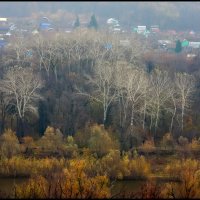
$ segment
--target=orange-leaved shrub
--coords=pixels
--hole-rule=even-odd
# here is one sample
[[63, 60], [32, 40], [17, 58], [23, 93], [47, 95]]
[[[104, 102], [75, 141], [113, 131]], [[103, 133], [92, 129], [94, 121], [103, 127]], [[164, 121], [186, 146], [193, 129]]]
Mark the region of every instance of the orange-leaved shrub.
[[138, 149], [144, 152], [151, 153], [149, 152], [154, 152], [156, 149], [153, 139], [147, 139], [149, 140], [145, 140], [145, 141], [141, 146], [140, 145]]
[[119, 150], [112, 150], [100, 160], [97, 161], [99, 162], [98, 169], [100, 174], [105, 174], [109, 177], [111, 178], [115, 178], [122, 179], [125, 173], [125, 170], [127, 169], [124, 169], [122, 161], [120, 157], [120, 153]]
[[190, 144], [189, 143], [189, 147], [193, 150], [200, 150], [200, 140], [198, 139], [197, 141], [197, 138], [193, 138]]
[[56, 198], [60, 199], [65, 198], [63, 199], [70, 198], [108, 198], [111, 196], [110, 192], [109, 183], [109, 179], [105, 176], [97, 176], [91, 177], [87, 175], [84, 171], [86, 166], [84, 160], [70, 160], [68, 167], [64, 169], [62, 173], [55, 173], [50, 176], [53, 177], [49, 180], [42, 176], [37, 176], [31, 179], [23, 185], [17, 186], [15, 190], [15, 198]]
[[166, 198], [200, 198], [200, 193], [199, 189], [200, 183], [200, 163], [198, 160], [192, 159], [183, 159], [185, 160], [177, 161], [178, 162], [172, 164], [168, 164], [165, 169], [165, 173], [170, 174], [171, 176], [180, 180], [180, 183], [176, 183], [172, 182], [166, 184], [165, 191]]
[[148, 178], [151, 174], [151, 167], [150, 163], [146, 160], [144, 156], [139, 156], [135, 158], [130, 160], [128, 165], [129, 175], [131, 177], [137, 179], [144, 179]]
[[104, 174], [113, 179], [122, 179], [125, 177], [130, 177], [134, 179], [144, 179], [148, 178], [151, 173], [151, 167], [150, 165], [143, 156], [138, 156], [134, 158], [130, 158], [127, 153], [122, 157], [120, 156], [120, 152], [117, 150], [111, 150], [107, 155], [97, 161], [98, 165], [96, 165], [96, 170], [98, 170], [98, 173], [103, 175]]

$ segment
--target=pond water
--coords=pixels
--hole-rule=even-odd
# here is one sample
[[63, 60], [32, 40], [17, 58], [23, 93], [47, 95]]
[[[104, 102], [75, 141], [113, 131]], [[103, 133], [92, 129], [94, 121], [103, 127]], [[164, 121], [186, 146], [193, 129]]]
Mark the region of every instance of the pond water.
[[12, 178], [0, 178], [0, 190], [3, 192], [7, 193], [12, 194], [11, 192], [13, 191], [14, 185], [19, 185], [27, 181], [29, 179], [27, 178], [14, 178], [16, 179]]
[[122, 180], [120, 181], [116, 181], [112, 183], [113, 187], [112, 185], [111, 191], [112, 195], [115, 195], [121, 192], [135, 193], [139, 191], [142, 185], [146, 183], [146, 181], [130, 180]]

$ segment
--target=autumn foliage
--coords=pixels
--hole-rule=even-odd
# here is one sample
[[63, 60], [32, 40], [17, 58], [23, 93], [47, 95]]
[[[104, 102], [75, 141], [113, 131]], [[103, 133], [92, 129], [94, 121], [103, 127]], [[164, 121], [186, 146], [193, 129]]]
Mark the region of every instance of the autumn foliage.
[[105, 176], [101, 176], [89, 177], [84, 171], [86, 166], [84, 160], [78, 161], [70, 161], [68, 168], [64, 168], [62, 172], [53, 174], [50, 179], [42, 176], [37, 176], [29, 180], [27, 184], [21, 186], [17, 186], [15, 193], [15, 198], [65, 198], [63, 199], [70, 198], [110, 198], [109, 179]]
[[180, 183], [168, 183], [166, 184], [165, 195], [168, 195], [168, 198], [187, 198], [185, 199], [192, 198], [199, 198], [200, 196], [199, 188], [200, 182], [200, 164], [198, 160], [190, 159], [185, 159], [187, 160], [183, 160], [179, 161], [172, 166], [173, 165], [167, 165], [165, 169], [167, 173], [171, 174], [173, 177], [177, 177], [180, 181]]
[[112, 137], [110, 133], [103, 127], [99, 125], [95, 124], [93, 125], [88, 127], [82, 132], [78, 132], [75, 136], [75, 141], [78, 145], [80, 147], [85, 147], [89, 148], [92, 153], [96, 153], [98, 157], [100, 157], [104, 156], [109, 153], [110, 150], [115, 149], [119, 149], [119, 145], [116, 139]]
[[20, 146], [19, 141], [17, 137], [15, 131], [14, 133], [11, 129], [7, 129], [3, 134], [0, 139], [1, 139], [1, 147], [0, 145], [1, 149], [0, 148], [1, 152], [1, 157], [4, 157], [11, 158], [11, 157], [20, 153]]

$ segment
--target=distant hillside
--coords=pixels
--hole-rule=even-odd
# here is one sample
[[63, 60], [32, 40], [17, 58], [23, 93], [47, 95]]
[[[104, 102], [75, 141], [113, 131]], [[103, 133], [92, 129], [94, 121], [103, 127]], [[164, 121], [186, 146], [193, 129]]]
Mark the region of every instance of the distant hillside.
[[94, 13], [101, 22], [105, 22], [107, 18], [112, 17], [116, 18], [125, 26], [148, 25], [146, 26], [155, 25], [159, 25], [163, 29], [167, 29], [172, 28], [178, 30], [185, 30], [192, 29], [196, 31], [200, 29], [199, 18], [200, 20], [200, 2], [0, 2], [0, 10], [1, 16], [8, 17], [24, 17], [31, 16], [32, 13], [47, 12], [51, 13], [55, 13], [61, 10], [71, 13], [78, 14], [86, 14], [86, 15]]

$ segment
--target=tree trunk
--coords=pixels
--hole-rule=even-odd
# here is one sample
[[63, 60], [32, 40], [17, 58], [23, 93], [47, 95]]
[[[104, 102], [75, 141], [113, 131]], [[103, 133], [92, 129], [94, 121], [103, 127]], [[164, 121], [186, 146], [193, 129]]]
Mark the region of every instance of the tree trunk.
[[72, 99], [70, 103], [71, 107], [70, 105], [70, 118], [69, 122], [70, 126], [69, 129], [69, 133], [72, 137], [73, 136], [75, 132], [74, 123], [75, 119], [74, 112], [74, 100]]
[[5, 115], [2, 119], [1, 124], [1, 135], [4, 131], [5, 125]]
[[43, 135], [46, 128], [48, 124], [47, 108], [46, 103], [42, 101], [39, 102], [39, 107], [38, 111], [39, 111], [38, 128], [38, 131], [41, 137]]
[[156, 134], [157, 129], [158, 125], [159, 115], [160, 110], [160, 106], [158, 104], [157, 109], [156, 115], [155, 128], [155, 136]]
[[131, 128], [133, 126], [134, 114], [134, 105], [132, 105], [131, 116]]
[[107, 110], [105, 108], [104, 110], [104, 113], [103, 122], [105, 128], [106, 120]]
[[143, 125], [143, 130], [145, 130], [145, 126], [146, 112], [146, 100], [145, 103], [144, 107], [143, 120], [143, 124], [142, 127]]
[[57, 84], [57, 67], [55, 67], [54, 71], [56, 82]]
[[173, 98], [174, 107], [174, 111], [172, 117], [170, 128], [169, 132], [170, 131], [171, 134], [172, 132], [172, 131], [174, 119], [176, 112], [176, 107], [175, 100]]
[[12, 130], [13, 128], [13, 116], [12, 114], [10, 121], [10, 126]]
[[152, 131], [152, 116], [151, 114], [150, 121], [150, 127], [149, 128], [151, 134]]
[[18, 115], [17, 120], [17, 136], [20, 137], [24, 137], [24, 121], [22, 117], [21, 119]]
[[182, 106], [181, 121], [181, 129], [183, 133], [183, 124], [184, 112], [184, 106]]
[[1, 135], [4, 131], [5, 126], [5, 122], [6, 114], [4, 108], [2, 108], [1, 117]]
[[121, 100], [121, 98], [119, 98], [119, 105], [120, 119], [120, 127], [122, 127], [122, 108], [121, 103], [122, 105]]

